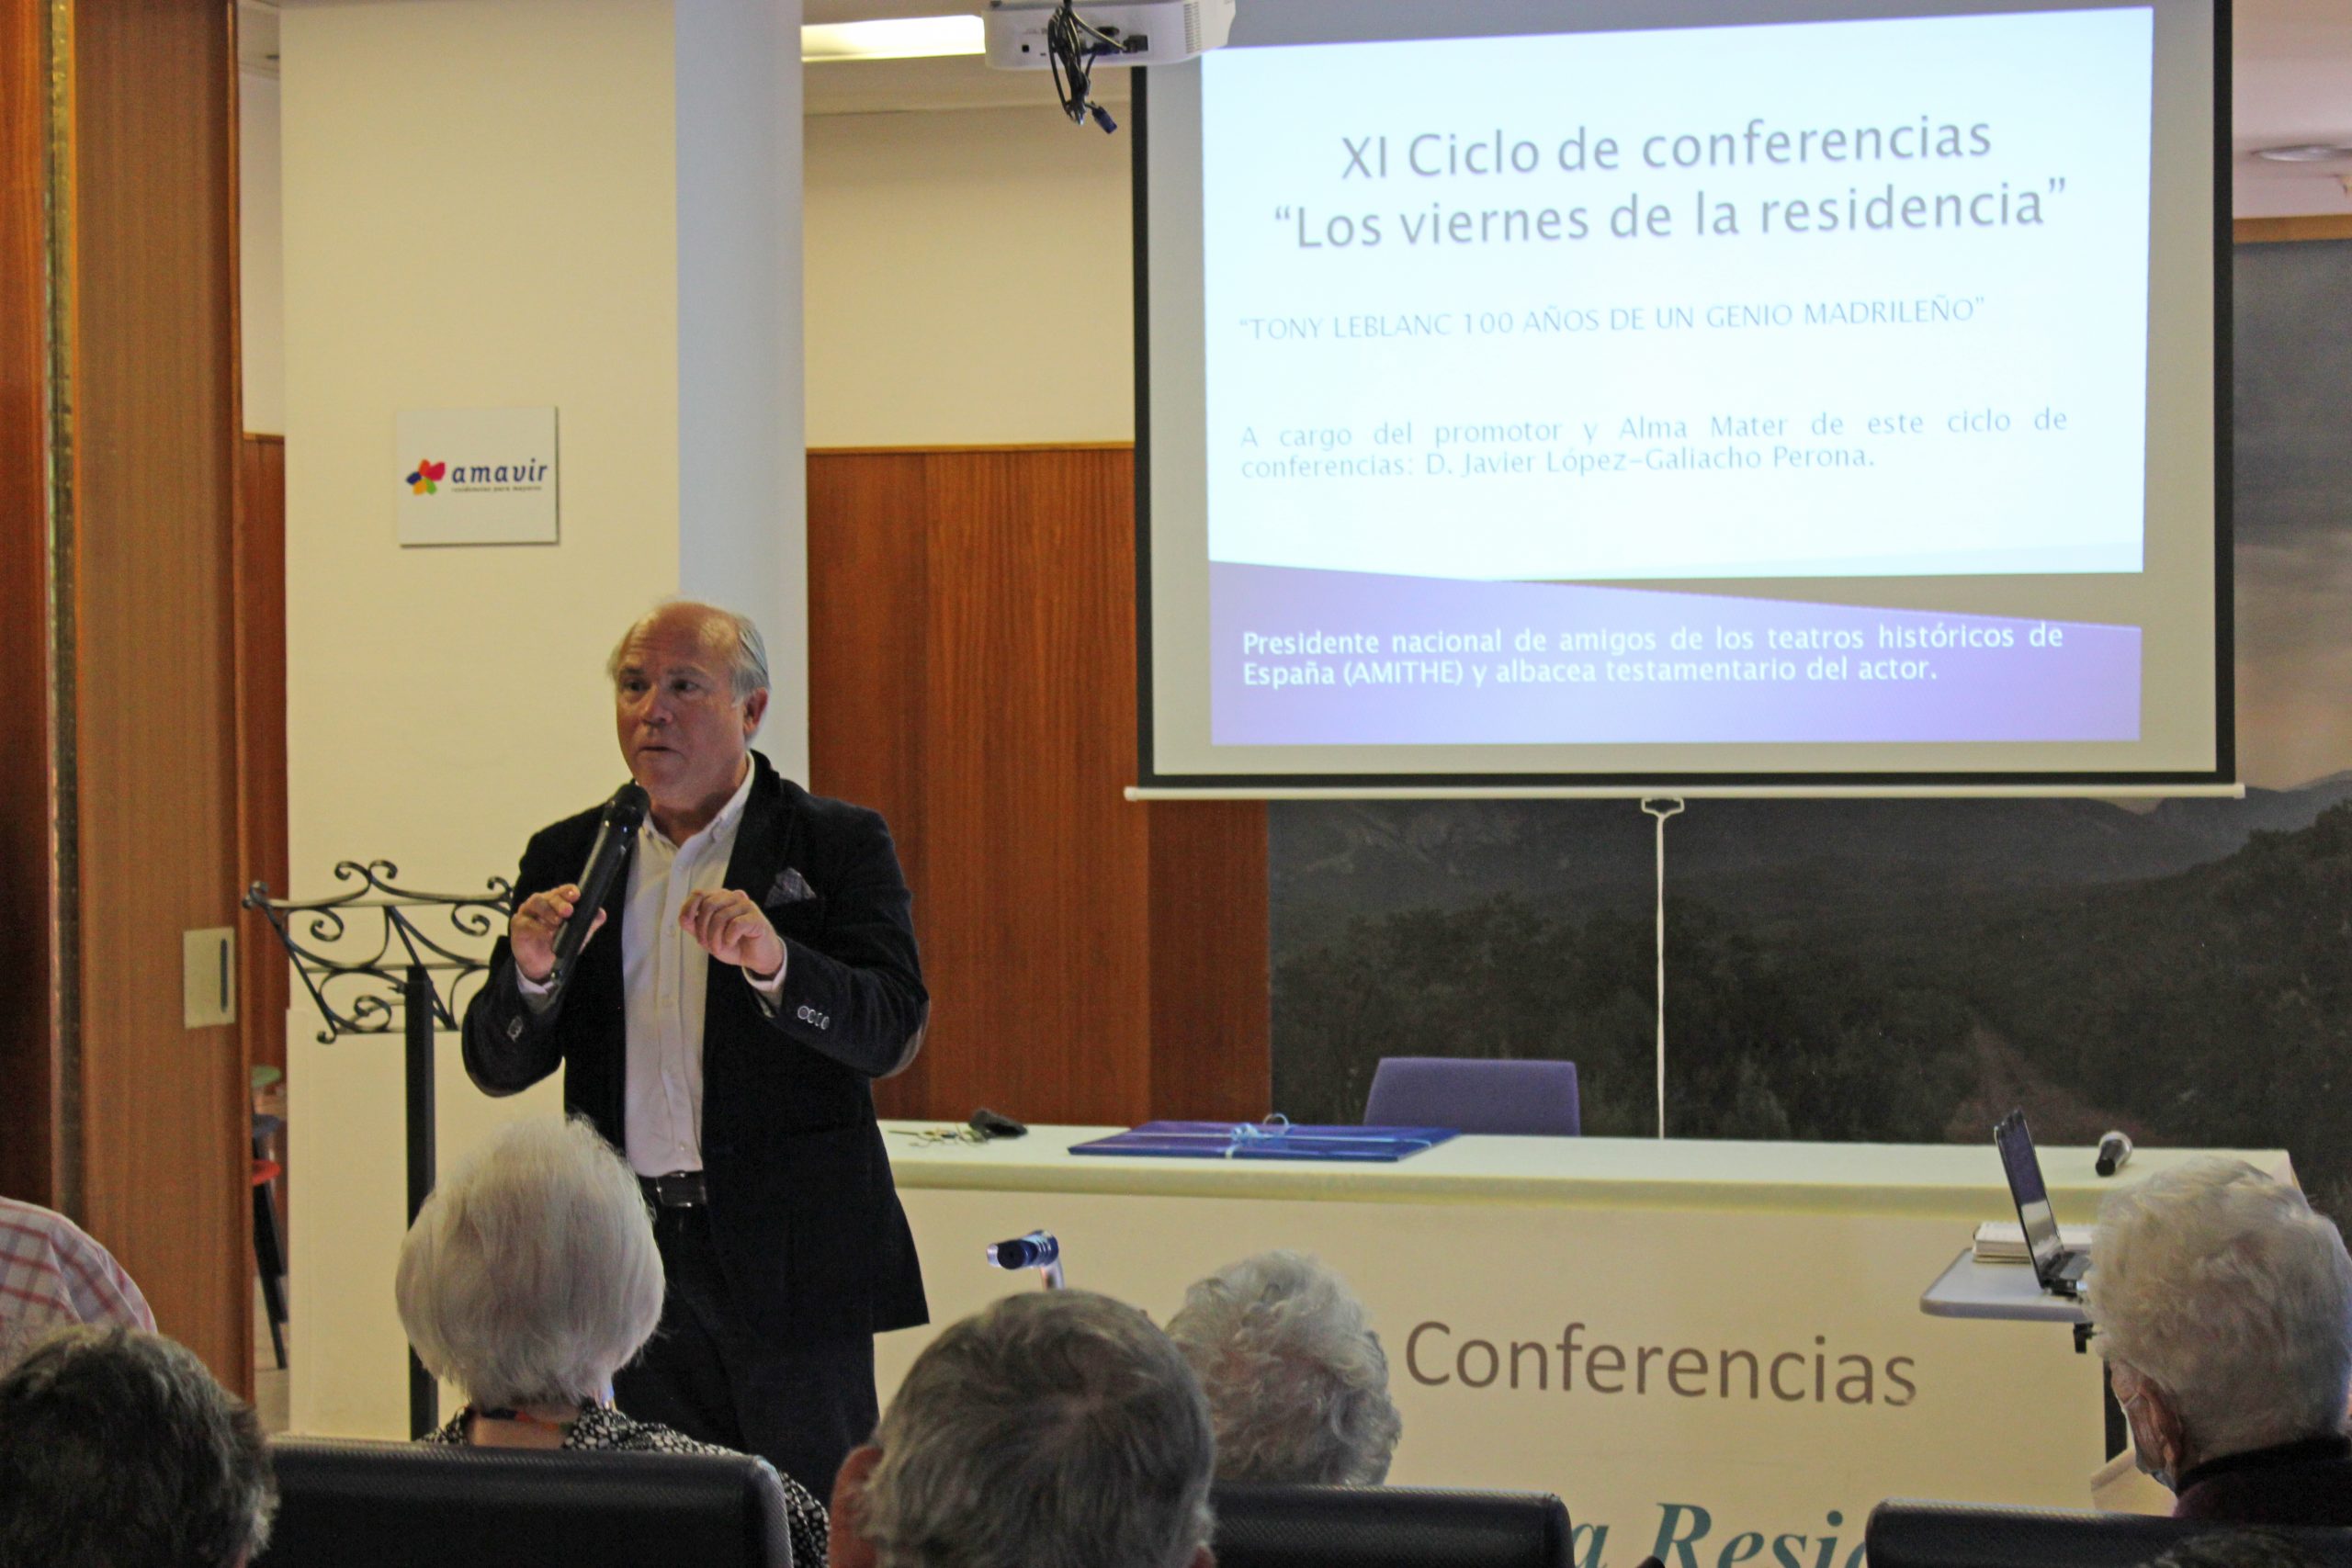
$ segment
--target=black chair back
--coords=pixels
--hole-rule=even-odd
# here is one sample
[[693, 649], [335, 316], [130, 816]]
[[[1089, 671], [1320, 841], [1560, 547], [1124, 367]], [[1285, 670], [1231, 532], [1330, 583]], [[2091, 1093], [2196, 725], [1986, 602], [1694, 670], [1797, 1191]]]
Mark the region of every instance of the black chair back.
[[1571, 1524], [1565, 1504], [1550, 1494], [1384, 1487], [1290, 1486], [1231, 1483], [1213, 1488], [1216, 1522], [1213, 1548], [1219, 1568], [1570, 1568]]
[[[2189, 1538], [2230, 1531], [2234, 1527], [2153, 1516], [1996, 1507], [1896, 1499], [1881, 1504], [1872, 1512], [1864, 1533], [1869, 1568], [2135, 1568]], [[2290, 1540], [2328, 1568], [2352, 1568], [2352, 1529], [2293, 1528], [2272, 1531]]]
[[793, 1568], [782, 1484], [767, 1462], [754, 1457], [484, 1449], [356, 1441], [280, 1439], [271, 1446], [281, 1503], [271, 1543], [254, 1568], [509, 1568], [526, 1563], [555, 1563], [566, 1568], [638, 1568], [655, 1563], [691, 1563], [699, 1568]]

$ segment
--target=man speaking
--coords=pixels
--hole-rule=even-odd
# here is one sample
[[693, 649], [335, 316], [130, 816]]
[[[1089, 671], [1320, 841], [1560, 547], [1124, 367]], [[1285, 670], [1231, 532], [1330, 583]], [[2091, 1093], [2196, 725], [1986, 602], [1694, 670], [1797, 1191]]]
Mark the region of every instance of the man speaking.
[[[616, 1378], [616, 1399], [627, 1414], [761, 1456], [822, 1496], [848, 1450], [868, 1438], [877, 1420], [872, 1335], [928, 1321], [920, 1269], [875, 1119], [868, 1081], [904, 1069], [919, 1050], [928, 1012], [906, 886], [887, 828], [876, 813], [808, 794], [748, 749], [770, 698], [765, 648], [749, 620], [709, 605], [673, 602], [648, 614], [626, 633], [609, 660], [622, 756], [650, 805], [600, 908], [578, 908], [583, 867], [629, 840], [594, 807], [540, 830], [524, 851], [509, 932], [464, 1021], [464, 1060], [476, 1083], [491, 1094], [514, 1093], [564, 1065], [565, 1100], [627, 1154], [652, 1205], [668, 1284], [661, 1326], [641, 1360]], [[559, 942], [571, 921], [589, 921], [576, 960], [558, 973]]]

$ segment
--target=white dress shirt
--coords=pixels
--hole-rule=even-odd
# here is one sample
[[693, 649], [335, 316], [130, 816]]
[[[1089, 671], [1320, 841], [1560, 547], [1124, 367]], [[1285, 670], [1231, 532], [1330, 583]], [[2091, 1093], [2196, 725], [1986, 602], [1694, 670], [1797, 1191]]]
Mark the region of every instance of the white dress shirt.
[[[625, 1153], [633, 1168], [646, 1177], [701, 1169], [703, 1042], [709, 955], [680, 922], [680, 910], [690, 895], [721, 888], [756, 771], [747, 765], [744, 781], [710, 823], [680, 844], [673, 844], [648, 818], [630, 855], [621, 923], [627, 1055], [624, 1110]], [[771, 1011], [783, 984], [782, 967], [763, 983], [744, 976]], [[536, 1012], [546, 1007], [546, 987], [517, 975], [527, 1005]]]

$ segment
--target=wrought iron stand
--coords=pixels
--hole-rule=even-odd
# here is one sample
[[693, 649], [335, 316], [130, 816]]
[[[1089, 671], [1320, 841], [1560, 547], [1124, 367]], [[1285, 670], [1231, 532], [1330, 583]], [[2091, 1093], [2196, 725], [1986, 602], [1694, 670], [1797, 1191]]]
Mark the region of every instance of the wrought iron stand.
[[[424, 893], [398, 886], [399, 869], [390, 861], [345, 861], [334, 868], [336, 882], [353, 885], [345, 892], [321, 900], [273, 900], [265, 884], [253, 884], [243, 906], [260, 912], [277, 934], [324, 1023], [316, 1038], [328, 1044], [345, 1035], [388, 1035], [397, 1018], [404, 1032], [407, 1213], [413, 1223], [435, 1180], [434, 1037], [436, 1031], [458, 1028], [460, 987], [487, 974], [487, 942], [503, 931], [514, 904], [511, 884], [492, 877], [482, 893], [465, 895]], [[410, 1435], [420, 1438], [438, 1425], [435, 1382], [410, 1351]], [[445, 919], [450, 931], [436, 939], [420, 922]]]

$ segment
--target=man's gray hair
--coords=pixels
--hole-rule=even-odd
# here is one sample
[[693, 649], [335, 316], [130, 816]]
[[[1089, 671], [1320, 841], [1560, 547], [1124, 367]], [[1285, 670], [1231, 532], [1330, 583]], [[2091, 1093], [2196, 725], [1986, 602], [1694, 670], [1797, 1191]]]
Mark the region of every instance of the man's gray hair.
[[44, 1337], [0, 1382], [0, 1563], [60, 1568], [227, 1568], [258, 1553], [266, 1542], [277, 1501], [265, 1438], [252, 1409], [225, 1391], [190, 1350], [157, 1335], [119, 1326], [73, 1325]]
[[2169, 1395], [2199, 1461], [2340, 1430], [2352, 1384], [2352, 1265], [2336, 1224], [2312, 1212], [2300, 1190], [2233, 1158], [2201, 1156], [2110, 1194], [2102, 1204], [2086, 1304], [2103, 1354], [2144, 1374]]
[[1403, 1424], [1389, 1394], [1389, 1367], [1363, 1303], [1336, 1273], [1309, 1256], [1276, 1250], [1247, 1258], [1193, 1284], [1167, 1330], [1201, 1378], [1213, 1416], [1219, 1481], [1307, 1484], [1378, 1484], [1387, 1473]]
[[1197, 1382], [1175, 1346], [1137, 1310], [1090, 1292], [1055, 1291], [1017, 1293], [951, 1326], [916, 1359], [876, 1433], [881, 1456], [865, 1488], [858, 1529], [886, 1568], [1182, 1568], [1209, 1540], [1213, 1442], [1206, 1406]]
[[461, 1386], [479, 1407], [576, 1403], [597, 1398], [655, 1331], [662, 1306], [665, 1280], [642, 1191], [633, 1172], [587, 1121], [535, 1119], [510, 1123], [434, 1189], [402, 1242], [395, 1294], [403, 1327], [426, 1370]]
[[746, 615], [699, 601], [671, 599], [662, 602], [630, 624], [616, 641], [607, 658], [605, 671], [609, 682], [617, 682], [628, 644], [650, 621], [665, 611], [680, 607], [693, 608], [705, 615], [706, 634], [726, 659], [733, 698], [739, 703], [771, 686], [770, 667], [763, 636], [754, 623]]

